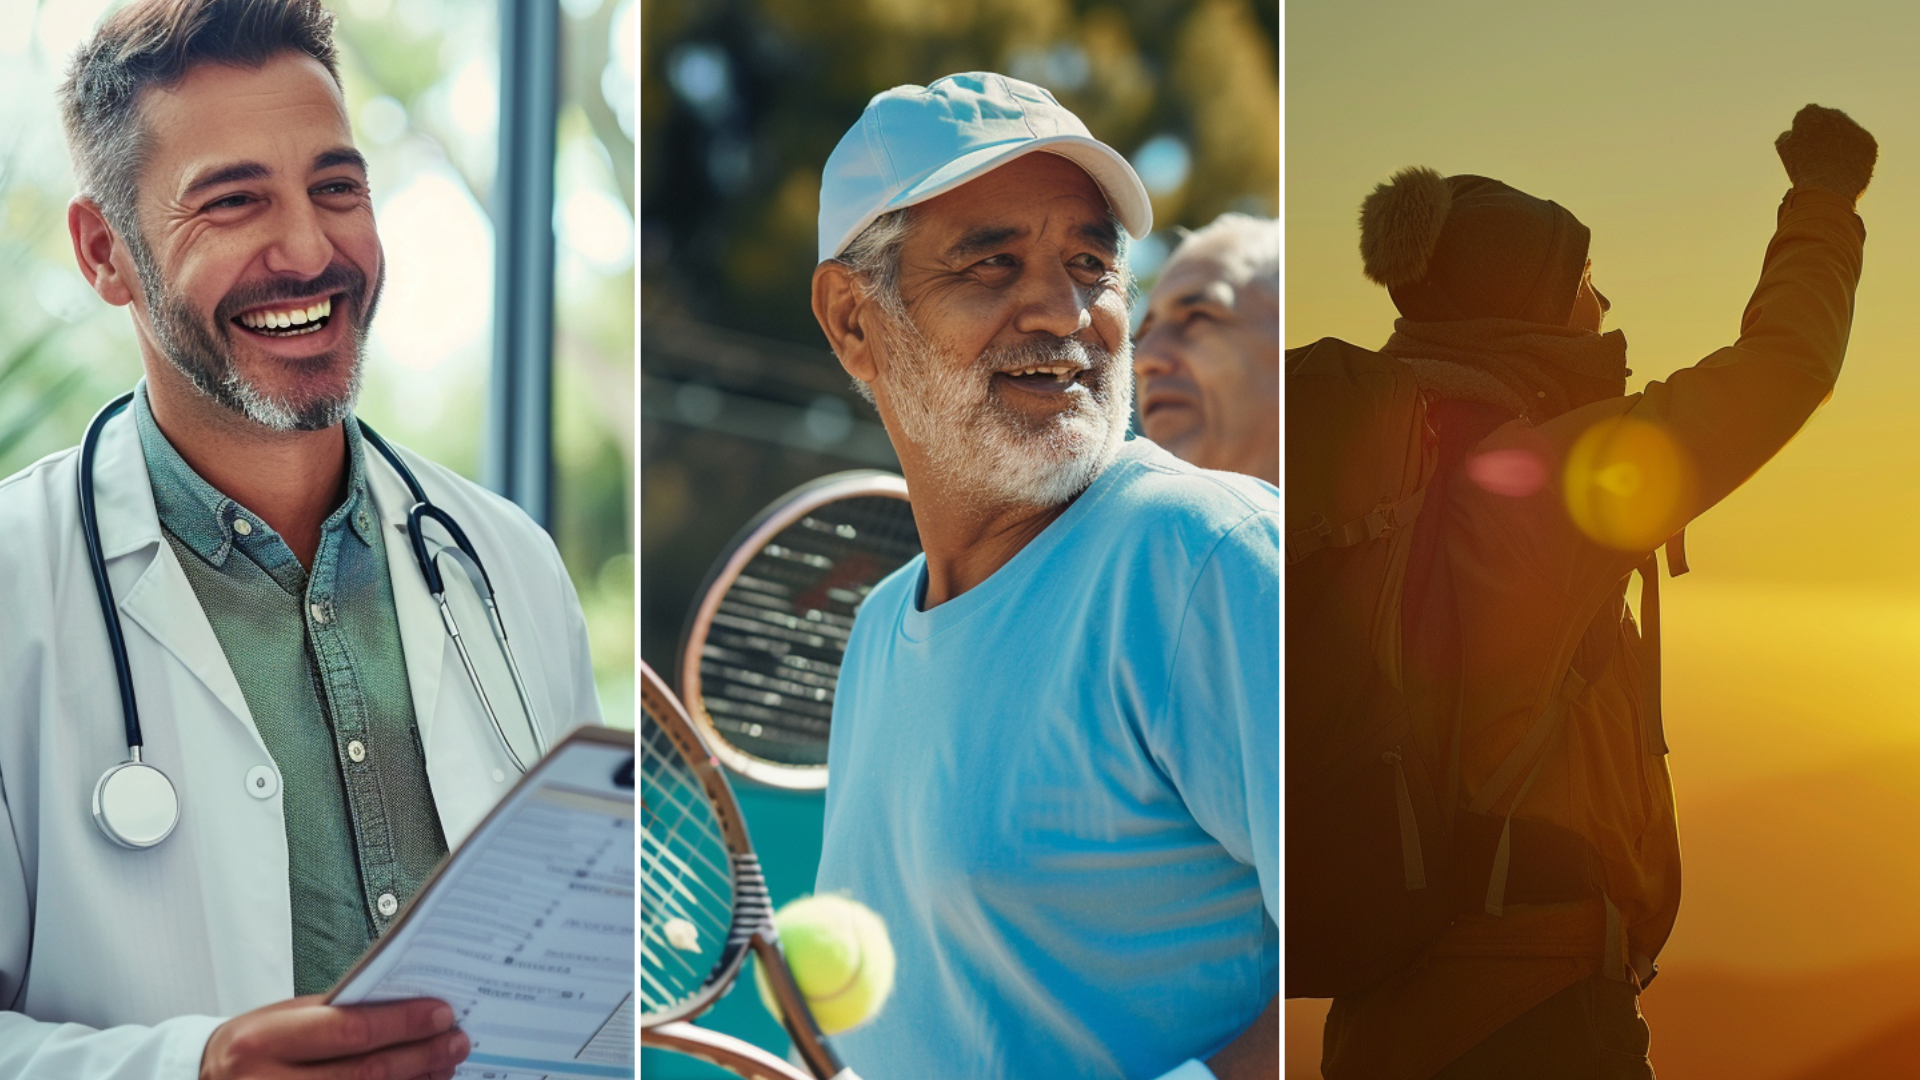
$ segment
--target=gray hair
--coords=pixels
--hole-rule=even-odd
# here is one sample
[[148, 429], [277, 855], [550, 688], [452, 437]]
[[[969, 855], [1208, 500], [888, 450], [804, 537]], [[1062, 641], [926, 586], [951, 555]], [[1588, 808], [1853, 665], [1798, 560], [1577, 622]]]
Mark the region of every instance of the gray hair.
[[137, 215], [137, 187], [149, 150], [139, 110], [140, 97], [147, 89], [176, 85], [196, 66], [211, 63], [257, 68], [283, 52], [297, 52], [316, 58], [339, 86], [337, 55], [333, 39], [334, 17], [319, 0], [138, 0], [109, 17], [74, 55], [59, 91], [64, 127], [81, 193], [95, 202], [114, 231], [138, 254], [145, 246]]
[[[905, 207], [882, 215], [862, 230], [838, 254], [834, 260], [848, 269], [863, 297], [875, 302], [896, 326], [913, 328], [898, 286], [901, 254], [911, 223], [911, 207]], [[871, 405], [876, 404], [871, 385], [857, 377], [852, 377], [851, 382], [857, 393]]]
[[911, 227], [911, 207], [905, 207], [882, 215], [857, 234], [836, 257], [854, 277], [864, 297], [878, 302], [889, 316], [899, 319], [907, 317], [899, 288], [901, 254]]
[[1219, 236], [1226, 245], [1232, 260], [1243, 273], [1243, 280], [1264, 286], [1273, 296], [1278, 297], [1281, 259], [1280, 231], [1277, 219], [1258, 217], [1235, 211], [1227, 211], [1205, 226], [1187, 234], [1169, 258], [1169, 264], [1191, 246]]

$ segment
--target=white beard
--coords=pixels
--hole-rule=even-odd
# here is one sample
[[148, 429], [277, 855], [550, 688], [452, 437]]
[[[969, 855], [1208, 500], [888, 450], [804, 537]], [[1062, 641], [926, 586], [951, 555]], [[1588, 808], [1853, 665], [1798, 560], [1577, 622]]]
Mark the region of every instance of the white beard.
[[[1114, 459], [1127, 435], [1133, 408], [1133, 377], [1130, 340], [1114, 353], [1072, 337], [1037, 339], [1018, 346], [988, 350], [969, 364], [958, 361], [954, 350], [929, 340], [909, 318], [895, 317], [886, 335], [891, 363], [886, 380], [889, 401], [903, 436], [922, 451], [932, 472], [976, 510], [1010, 506], [1052, 507], [1065, 503], [1084, 491]], [[1070, 407], [1038, 422], [1011, 412], [999, 401], [990, 381], [993, 373], [1028, 364], [1066, 363], [1091, 365], [1065, 393]]]

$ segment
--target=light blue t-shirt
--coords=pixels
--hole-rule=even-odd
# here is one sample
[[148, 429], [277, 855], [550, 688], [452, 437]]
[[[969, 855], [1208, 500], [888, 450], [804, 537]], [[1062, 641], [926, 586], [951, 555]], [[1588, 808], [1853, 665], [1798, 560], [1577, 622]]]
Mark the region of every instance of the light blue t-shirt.
[[918, 610], [926, 563], [919, 557], [876, 587], [856, 619], [834, 703], [819, 893], [846, 892], [884, 916], [899, 959], [893, 995], [875, 1021], [833, 1039], [850, 1066], [871, 1078], [1149, 1078], [1236, 1038], [1278, 992], [1279, 493], [1262, 481], [1189, 467], [1146, 440], [1132, 440], [1096, 482], [1041, 534], [984, 583], [931, 611]]

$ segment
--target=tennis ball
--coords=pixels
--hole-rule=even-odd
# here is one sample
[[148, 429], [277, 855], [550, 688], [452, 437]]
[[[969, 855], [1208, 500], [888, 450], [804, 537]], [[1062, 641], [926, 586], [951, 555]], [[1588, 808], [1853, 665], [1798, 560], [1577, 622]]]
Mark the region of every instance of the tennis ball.
[[[883, 920], [869, 908], [849, 898], [832, 894], [804, 897], [786, 904], [773, 916], [783, 954], [814, 1019], [824, 1034], [833, 1035], [860, 1025], [878, 1013], [892, 989], [895, 969], [895, 955]], [[761, 965], [755, 964], [755, 981], [763, 1004], [777, 1020], [783, 1016]]]

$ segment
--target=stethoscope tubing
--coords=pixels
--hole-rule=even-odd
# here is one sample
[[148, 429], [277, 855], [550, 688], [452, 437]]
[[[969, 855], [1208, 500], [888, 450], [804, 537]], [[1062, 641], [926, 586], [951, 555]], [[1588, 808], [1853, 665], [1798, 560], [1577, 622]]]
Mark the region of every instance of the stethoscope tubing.
[[514, 748], [487, 693], [446, 598], [444, 578], [434, 557], [428, 552], [422, 522], [429, 519], [441, 525], [455, 542], [455, 551], [486, 608], [489, 625], [509, 669], [509, 674], [533, 740], [536, 756], [543, 755], [547, 749], [506, 633], [489, 575], [465, 532], [448, 513], [428, 501], [420, 484], [395, 450], [364, 421], [356, 419], [363, 435], [399, 474], [415, 500], [406, 520], [411, 548], [457, 652], [500, 743], [518, 771], [525, 773], [529, 767]]
[[135, 392], [129, 391], [112, 400], [97, 413], [86, 430], [80, 450], [77, 484], [82, 531], [90, 569], [105, 624], [122, 707], [127, 744], [133, 761], [140, 761], [144, 743], [125, 640], [106, 569], [103, 548], [99, 535], [93, 482], [94, 452], [105, 423], [131, 402]]

